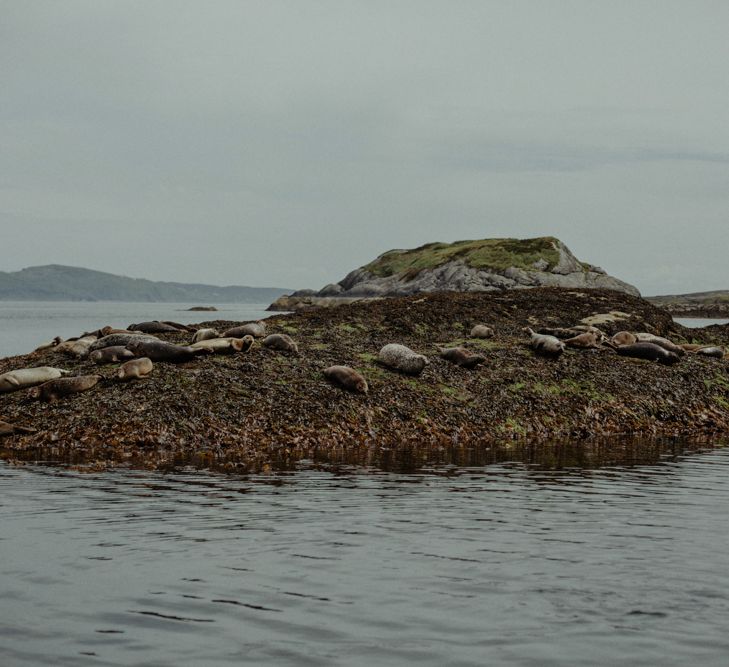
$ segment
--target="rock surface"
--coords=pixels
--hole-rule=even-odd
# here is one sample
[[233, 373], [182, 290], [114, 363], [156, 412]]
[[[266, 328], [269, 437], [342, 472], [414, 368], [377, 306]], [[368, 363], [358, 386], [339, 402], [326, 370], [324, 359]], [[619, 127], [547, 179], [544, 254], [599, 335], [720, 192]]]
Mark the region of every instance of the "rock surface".
[[601, 268], [580, 262], [562, 242], [552, 237], [534, 239], [491, 239], [459, 242], [452, 244], [434, 243], [411, 250], [392, 250], [380, 256], [374, 262], [350, 272], [340, 283], [327, 285], [318, 292], [303, 290], [279, 298], [269, 309], [278, 311], [337, 305], [361, 299], [404, 296], [422, 293], [451, 291], [462, 292], [487, 292], [548, 286], [552, 287], [609, 289], [639, 296], [637, 288], [609, 275]]
[[[595, 351], [568, 350], [557, 360], [541, 358], [530, 349], [523, 327], [569, 327], [600, 313], [622, 312], [628, 317], [600, 325], [608, 336], [621, 330], [650, 331], [675, 341], [727, 345], [729, 334], [724, 328], [686, 329], [673, 322], [670, 316], [639, 298], [613, 291], [540, 288], [505, 292], [429, 294], [275, 316], [266, 320], [269, 332], [289, 334], [299, 345], [301, 356], [286, 355], [255, 344], [248, 353], [195, 357], [185, 364], [157, 363], [149, 377], [128, 384], [115, 380], [116, 368], [69, 358], [51, 348], [20, 357], [0, 359], [0, 373], [27, 366], [59, 366], [77, 375], [101, 373], [105, 377], [91, 390], [48, 405], [31, 399], [26, 390], [2, 396], [0, 419], [38, 432], [9, 434], [0, 441], [0, 457], [12, 460], [64, 461], [91, 466], [117, 464], [161, 468], [190, 464], [238, 472], [293, 465], [300, 460], [336, 460], [345, 453], [365, 457], [377, 452], [453, 448], [477, 453], [508, 442], [583, 442], [585, 438], [619, 435], [612, 446], [625, 447], [627, 434], [672, 435], [729, 434], [729, 361], [687, 355], [673, 367], [620, 356], [607, 346]], [[418, 378], [385, 369], [378, 361], [378, 350], [395, 341], [429, 358], [429, 363]], [[362, 375], [370, 386], [367, 395], [345, 392], [328, 382], [322, 372], [333, 365], [347, 365]], [[462, 346], [486, 359], [470, 371], [440, 358], [439, 348]], [[496, 333], [487, 340], [469, 338], [472, 327], [487, 321]], [[183, 344], [190, 340], [187, 331], [161, 334], [167, 342]], [[220, 320], [199, 325], [224, 330], [240, 323]]]

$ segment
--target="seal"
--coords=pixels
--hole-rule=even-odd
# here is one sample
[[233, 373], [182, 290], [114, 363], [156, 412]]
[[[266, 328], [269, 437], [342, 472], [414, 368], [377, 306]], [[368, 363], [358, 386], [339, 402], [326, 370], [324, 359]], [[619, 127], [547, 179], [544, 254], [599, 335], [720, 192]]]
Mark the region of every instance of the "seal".
[[192, 339], [191, 345], [201, 341], [219, 338], [221, 337], [219, 333], [216, 329], [212, 328], [201, 328], [196, 331]]
[[661, 346], [650, 342], [637, 342], [637, 343], [619, 346], [616, 351], [619, 355], [626, 356], [653, 361], [666, 365], [672, 365], [680, 361], [680, 357], [676, 354], [667, 350]]
[[261, 344], [268, 348], [286, 352], [291, 352], [297, 355], [299, 355], [298, 345], [291, 337], [286, 334], [272, 334], [263, 339]]
[[226, 338], [219, 338], [209, 339], [193, 343], [190, 347], [197, 349], [202, 349], [212, 353], [221, 354], [228, 354], [238, 352], [247, 352], [253, 344], [254, 340], [252, 336], [248, 335], [241, 339], [232, 337]]
[[452, 363], [464, 368], [471, 369], [487, 360], [483, 355], [473, 353], [461, 346], [452, 348], [444, 348], [438, 347], [439, 352], [441, 357]]
[[136, 324], [132, 324], [127, 327], [127, 331], [137, 331], [150, 334], [165, 333], [172, 333], [181, 331], [182, 329], [167, 323], [158, 321], [150, 321]]
[[400, 344], [392, 343], [384, 346], [379, 352], [378, 359], [381, 364], [393, 370], [410, 375], [419, 375], [428, 363], [428, 359], [423, 355], [418, 354], [409, 348]]
[[0, 437], [5, 436], [17, 434], [29, 434], [37, 432], [37, 429], [26, 427], [20, 426], [16, 424], [4, 421], [0, 421]]
[[494, 330], [492, 327], [482, 324], [478, 324], [473, 327], [470, 332], [470, 338], [476, 338], [483, 339], [490, 338], [494, 336]]
[[368, 385], [364, 377], [358, 372], [350, 367], [341, 365], [334, 365], [323, 370], [323, 375], [332, 383], [346, 390], [358, 393], [368, 393]]
[[122, 346], [110, 346], [99, 350], [95, 350], [89, 354], [89, 360], [98, 365], [102, 364], [117, 363], [125, 359], [133, 359], [134, 353]]
[[125, 362], [117, 371], [117, 378], [122, 381], [126, 381], [134, 379], [139, 379], [149, 374], [153, 368], [153, 363], [148, 357], [142, 357]]
[[154, 336], [128, 332], [126, 333], [118, 333], [110, 334], [99, 339], [90, 345], [90, 352], [112, 346], [122, 346], [126, 347], [129, 343], [136, 341], [145, 341], [149, 342], [158, 341], [160, 340]]
[[709, 346], [705, 347], [702, 347], [696, 350], [695, 353], [697, 355], [720, 359], [724, 359], [725, 351], [723, 347], [717, 346]]
[[569, 347], [580, 349], [600, 349], [601, 345], [600, 344], [604, 338], [602, 334], [597, 334], [593, 332], [585, 332], [570, 338], [563, 340], [564, 344]]
[[85, 358], [90, 352], [92, 344], [96, 342], [97, 337], [90, 335], [73, 340], [70, 339], [58, 345], [56, 349], [59, 352], [80, 358]]
[[135, 357], [147, 357], [153, 361], [166, 361], [176, 363], [189, 361], [199, 354], [203, 354], [209, 351], [204, 348], [196, 348], [189, 346], [182, 346], [158, 340], [150, 341], [137, 340], [129, 342], [126, 347], [134, 353]]
[[52, 340], [42, 344], [37, 347], [33, 352], [40, 352], [50, 348], [56, 347], [60, 345], [60, 344], [64, 342], [62, 338], [57, 336]]
[[665, 338], [648, 333], [639, 332], [635, 334], [637, 342], [653, 343], [679, 356], [685, 355], [686, 351], [680, 346]]
[[532, 329], [527, 327], [523, 330], [530, 335], [530, 345], [536, 353], [546, 357], [557, 358], [564, 352], [566, 348], [565, 343], [553, 336], [535, 333]]
[[86, 375], [67, 378], [54, 379], [39, 386], [34, 387], [29, 391], [29, 395], [33, 398], [39, 399], [49, 403], [72, 394], [89, 390], [97, 384], [102, 377], [98, 375]]
[[28, 368], [18, 369], [4, 373], [0, 377], [0, 392], [11, 392], [41, 384], [61, 377], [65, 374], [69, 374], [71, 372], [53, 367], [38, 367], [36, 368]]
[[611, 337], [610, 342], [613, 347], [619, 347], [625, 345], [631, 345], [637, 343], [637, 337], [633, 333], [626, 331], [622, 331], [615, 334]]
[[224, 332], [223, 337], [232, 337], [241, 338], [246, 335], [250, 335], [254, 337], [264, 337], [266, 334], [266, 324], [262, 321], [257, 321], [238, 326], [231, 328]]

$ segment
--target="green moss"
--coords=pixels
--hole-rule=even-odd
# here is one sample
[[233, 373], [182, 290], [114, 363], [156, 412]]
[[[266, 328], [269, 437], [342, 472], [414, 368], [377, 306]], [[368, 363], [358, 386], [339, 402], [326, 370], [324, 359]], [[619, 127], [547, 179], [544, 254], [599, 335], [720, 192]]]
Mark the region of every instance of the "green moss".
[[376, 354], [370, 353], [360, 353], [356, 356], [369, 364], [373, 364], [377, 361], [378, 357]]
[[468, 241], [459, 241], [451, 244], [441, 243], [430, 243], [415, 249], [402, 251], [396, 250], [385, 253], [364, 268], [376, 276], [385, 277], [400, 274], [413, 278], [422, 270], [434, 268], [450, 261], [460, 260], [472, 268], [502, 270], [513, 267], [529, 270], [534, 268], [534, 263], [540, 260], [546, 261], [550, 270], [559, 262], [559, 253], [554, 244], [556, 239], [552, 237], [541, 237], [532, 239], [491, 239]]
[[308, 347], [313, 350], [320, 350], [318, 351], [326, 350], [330, 347], [329, 346], [323, 343], [315, 343], [308, 345]]
[[298, 331], [298, 327], [295, 326], [290, 324], [285, 324], [280, 326], [281, 329], [286, 333], [290, 335], [292, 334], [296, 334]]

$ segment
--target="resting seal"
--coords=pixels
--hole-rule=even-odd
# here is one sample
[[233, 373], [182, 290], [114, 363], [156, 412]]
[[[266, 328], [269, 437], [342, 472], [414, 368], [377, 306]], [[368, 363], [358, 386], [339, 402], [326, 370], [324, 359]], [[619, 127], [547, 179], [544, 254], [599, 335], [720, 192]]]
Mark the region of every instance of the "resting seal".
[[482, 363], [487, 359], [482, 355], [473, 353], [461, 346], [453, 348], [438, 348], [441, 357], [461, 367], [469, 369], [475, 368], [478, 364]]
[[569, 347], [580, 349], [600, 349], [600, 344], [603, 339], [603, 335], [592, 332], [585, 332], [570, 338], [563, 340], [564, 344]]
[[248, 335], [241, 339], [232, 337], [226, 338], [217, 338], [209, 339], [193, 343], [190, 347], [197, 349], [202, 349], [213, 353], [222, 354], [240, 352], [246, 352], [250, 349], [254, 342], [253, 336]]
[[654, 343], [648, 342], [638, 342], [633, 344], [618, 346], [617, 351], [618, 355], [626, 356], [654, 361], [666, 365], [671, 365], [680, 361], [680, 357], [676, 354]]
[[89, 354], [91, 347], [97, 340], [96, 336], [89, 335], [78, 339], [65, 341], [57, 346], [57, 351], [80, 358], [85, 358]]
[[117, 378], [122, 381], [125, 381], [135, 379], [139, 379], [149, 374], [153, 368], [153, 363], [148, 357], [143, 357], [125, 362], [117, 371]]
[[683, 356], [686, 352], [682, 347], [665, 338], [648, 333], [636, 333], [635, 336], [637, 342], [643, 342], [656, 344], [671, 352], [680, 356]]
[[724, 348], [717, 346], [705, 346], [707, 347], [702, 347], [696, 350], [694, 354], [698, 355], [720, 359], [724, 359], [723, 358], [725, 354]]
[[47, 349], [55, 347], [59, 345], [64, 342], [62, 338], [57, 335], [52, 341], [39, 345], [33, 352], [40, 352]]
[[71, 373], [68, 371], [51, 367], [39, 367], [37, 368], [29, 368], [19, 369], [7, 372], [0, 375], [0, 392], [11, 392], [41, 384], [62, 377], [62, 375]]
[[389, 368], [410, 375], [419, 375], [428, 363], [428, 359], [424, 356], [416, 353], [412, 350], [404, 345], [392, 343], [388, 344], [381, 348], [378, 357], [380, 363]]
[[92, 353], [95, 350], [101, 349], [112, 346], [125, 346], [134, 341], [146, 341], [150, 342], [160, 340], [154, 336], [128, 332], [126, 333], [117, 333], [108, 335], [101, 338], [92, 343], [89, 349]]
[[241, 338], [246, 335], [250, 335], [254, 337], [264, 337], [266, 334], [266, 326], [263, 321], [249, 323], [231, 328], [224, 332], [223, 337], [232, 337]]
[[625, 345], [631, 345], [637, 342], [637, 337], [633, 333], [626, 331], [621, 331], [612, 336], [610, 340], [611, 346], [617, 347]]
[[286, 334], [271, 334], [262, 340], [262, 345], [268, 348], [287, 352], [291, 352], [297, 355], [299, 354], [298, 345], [291, 337]]
[[553, 336], [540, 334], [535, 333], [532, 329], [527, 327], [523, 330], [531, 336], [530, 345], [535, 352], [540, 355], [555, 358], [559, 357], [565, 350], [565, 343]]
[[494, 337], [494, 329], [486, 325], [480, 324], [475, 326], [471, 329], [470, 336], [472, 338], [478, 338], [482, 339]]
[[323, 374], [329, 381], [338, 386], [349, 391], [361, 393], [368, 393], [368, 386], [366, 380], [360, 373], [350, 367], [341, 365], [334, 365], [323, 370]]
[[197, 355], [209, 352], [204, 348], [197, 348], [189, 346], [182, 346], [158, 340], [148, 341], [137, 340], [129, 342], [126, 347], [133, 352], [136, 357], [147, 357], [153, 361], [185, 362], [190, 360]]
[[135, 355], [123, 346], [110, 346], [99, 350], [95, 350], [89, 354], [89, 360], [98, 365], [112, 363], [117, 363], [125, 359], [132, 359]]
[[201, 341], [219, 338], [221, 337], [219, 333], [216, 329], [212, 328], [203, 328], [196, 331], [192, 339], [192, 345]]
[[144, 322], [136, 324], [132, 324], [127, 327], [127, 331], [137, 331], [150, 334], [179, 332], [185, 330], [167, 323], [158, 321], [152, 321], [148, 322]]
[[63, 378], [52, 380], [41, 385], [32, 388], [29, 393], [31, 397], [43, 400], [47, 402], [53, 402], [68, 395], [85, 391], [95, 386], [102, 377], [98, 375], [86, 375], [67, 378]]

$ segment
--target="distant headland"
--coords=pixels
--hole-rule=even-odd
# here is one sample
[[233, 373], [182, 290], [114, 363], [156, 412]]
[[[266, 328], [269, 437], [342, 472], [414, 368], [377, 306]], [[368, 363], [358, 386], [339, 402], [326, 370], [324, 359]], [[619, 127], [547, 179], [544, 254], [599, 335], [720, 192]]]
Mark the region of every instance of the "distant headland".
[[100, 301], [196, 303], [268, 303], [290, 290], [271, 287], [223, 286], [169, 282], [159, 282], [122, 276], [83, 268], [58, 265], [47, 265], [27, 268], [14, 272], [0, 272], [0, 300], [11, 301], [31, 300], [36, 301]]

